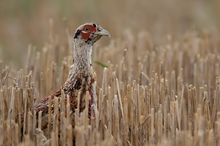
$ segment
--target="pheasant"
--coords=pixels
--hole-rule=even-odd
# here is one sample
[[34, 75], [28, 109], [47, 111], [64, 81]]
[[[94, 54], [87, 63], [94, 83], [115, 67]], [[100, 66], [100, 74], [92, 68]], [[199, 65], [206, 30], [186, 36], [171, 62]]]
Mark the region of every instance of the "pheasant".
[[[41, 124], [42, 129], [46, 129], [48, 124], [51, 124], [48, 122], [49, 102], [49, 97], [51, 97], [51, 103], [54, 104], [54, 97], [62, 98], [61, 97], [61, 91], [63, 90], [65, 94], [65, 99], [68, 95], [69, 96], [70, 104], [70, 108], [72, 111], [72, 113], [74, 113], [76, 108], [77, 108], [77, 98], [79, 93], [80, 95], [80, 108], [79, 106], [80, 111], [78, 112], [82, 112], [85, 108], [86, 101], [85, 103], [86, 90], [87, 92], [88, 90], [91, 97], [91, 98], [89, 102], [89, 115], [93, 107], [95, 107], [97, 98], [96, 93], [95, 84], [94, 73], [91, 60], [92, 48], [95, 42], [96, 42], [103, 36], [109, 36], [110, 38], [110, 33], [106, 30], [102, 28], [99, 24], [93, 23], [85, 23], [78, 27], [75, 32], [74, 37], [73, 54], [74, 62], [73, 60], [73, 65], [71, 68], [67, 79], [63, 86], [57, 91], [49, 96], [45, 98], [33, 107], [33, 111], [36, 111], [36, 116], [41, 110], [42, 112], [42, 126]], [[72, 116], [72, 121], [74, 121], [74, 116]], [[60, 107], [60, 105], [57, 106]]]

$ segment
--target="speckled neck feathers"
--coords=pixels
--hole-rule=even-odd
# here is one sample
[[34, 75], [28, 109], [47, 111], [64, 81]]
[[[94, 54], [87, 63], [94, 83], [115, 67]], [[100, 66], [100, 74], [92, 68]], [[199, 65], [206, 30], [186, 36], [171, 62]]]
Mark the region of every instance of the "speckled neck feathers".
[[91, 59], [92, 49], [92, 45], [85, 43], [84, 40], [80, 39], [74, 39], [73, 56], [73, 65], [70, 70], [68, 78], [64, 85], [64, 90], [68, 91], [66, 92], [67, 94], [70, 90], [72, 92], [74, 88], [74, 90], [78, 89], [78, 88], [82, 90], [89, 90], [91, 84], [93, 79], [93, 71]]
[[73, 65], [73, 72], [79, 74], [89, 75], [93, 72], [91, 59], [92, 51], [92, 45], [86, 43], [82, 40], [74, 40], [73, 54], [73, 58], [74, 62]]

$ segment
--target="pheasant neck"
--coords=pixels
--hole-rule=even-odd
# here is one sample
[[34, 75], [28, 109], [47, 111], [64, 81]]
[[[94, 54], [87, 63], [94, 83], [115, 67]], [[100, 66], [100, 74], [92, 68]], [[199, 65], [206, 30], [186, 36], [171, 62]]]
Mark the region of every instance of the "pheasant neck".
[[92, 49], [92, 45], [89, 44], [75, 43], [73, 50], [74, 63], [73, 64], [73, 69], [76, 74], [79, 74], [88, 75], [92, 73], [92, 64], [91, 59]]

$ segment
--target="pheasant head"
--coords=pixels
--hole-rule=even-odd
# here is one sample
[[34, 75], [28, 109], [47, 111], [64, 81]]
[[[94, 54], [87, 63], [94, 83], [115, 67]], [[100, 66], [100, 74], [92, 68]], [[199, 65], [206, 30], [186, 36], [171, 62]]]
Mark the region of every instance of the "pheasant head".
[[110, 38], [110, 33], [106, 30], [102, 28], [99, 24], [93, 23], [86, 23], [82, 25], [77, 28], [75, 33], [74, 36], [74, 43], [81, 43], [81, 45], [85, 44], [92, 45], [97, 41], [103, 36], [109, 36]]
[[91, 57], [93, 44], [99, 40], [102, 36], [109, 36], [110, 38], [110, 33], [99, 25], [100, 24], [92, 23], [85, 23], [77, 28], [73, 38], [74, 40], [73, 54], [74, 62], [74, 67], [76, 72], [78, 71], [85, 72], [91, 70]]

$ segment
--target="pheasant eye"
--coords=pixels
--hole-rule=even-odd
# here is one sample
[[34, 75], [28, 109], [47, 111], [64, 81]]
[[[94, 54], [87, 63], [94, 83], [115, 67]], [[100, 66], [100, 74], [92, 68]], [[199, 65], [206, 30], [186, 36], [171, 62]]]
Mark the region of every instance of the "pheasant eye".
[[89, 28], [87, 27], [86, 26], [85, 31], [89, 31]]

